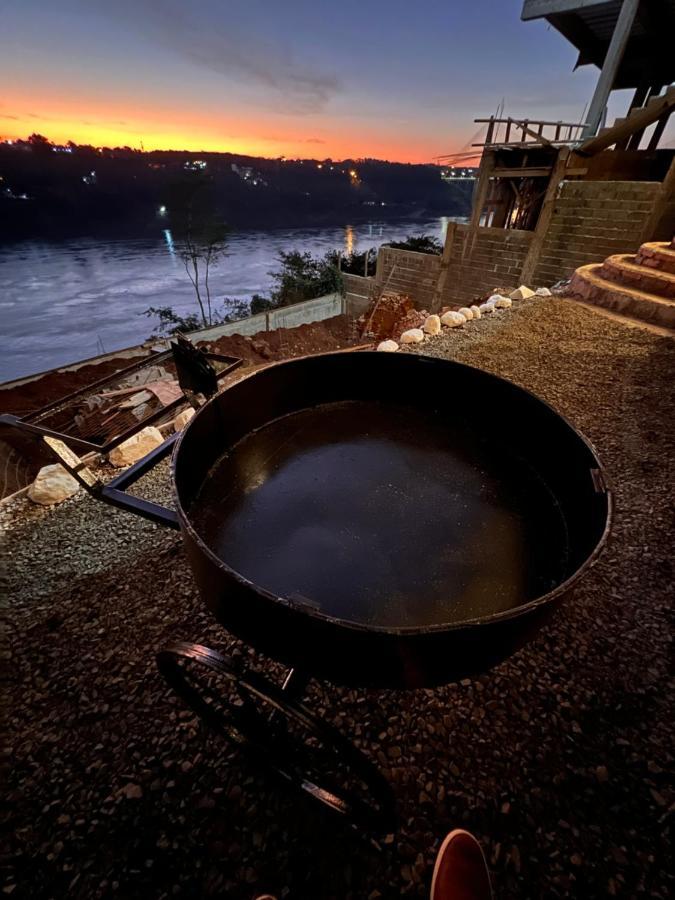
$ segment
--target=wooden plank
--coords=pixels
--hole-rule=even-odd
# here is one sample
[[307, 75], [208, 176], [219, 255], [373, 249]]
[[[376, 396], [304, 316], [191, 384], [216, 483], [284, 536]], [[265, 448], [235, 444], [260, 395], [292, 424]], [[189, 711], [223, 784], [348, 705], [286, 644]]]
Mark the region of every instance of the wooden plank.
[[639, 0], [623, 0], [604, 61], [600, 75], [589, 108], [584, 136], [588, 138], [595, 134], [598, 128], [610, 94], [614, 84], [633, 25], [639, 4]]
[[[643, 83], [636, 88], [628, 112], [628, 118], [636, 111], [644, 107], [650, 92], [650, 85]], [[615, 150], [637, 149], [639, 145], [644, 129], [625, 138], [621, 141], [617, 142]], [[656, 95], [660, 92], [656, 90]]]
[[577, 148], [576, 152], [585, 156], [589, 156], [603, 150], [637, 131], [647, 127], [654, 122], [670, 114], [675, 107], [675, 88], [671, 87], [662, 97], [655, 98], [656, 102], [640, 110], [635, 111], [630, 117], [601, 134], [587, 140]]
[[656, 150], [668, 122], [671, 113], [669, 112], [658, 120], [655, 128], [650, 138], [647, 149], [648, 151], [652, 151]]
[[467, 253], [471, 253], [480, 223], [480, 218], [487, 200], [490, 186], [490, 179], [493, 173], [496, 158], [494, 151], [484, 151], [481, 161], [478, 178], [474, 187], [472, 213], [462, 251], [462, 259]]
[[521, 283], [526, 284], [532, 279], [538, 262], [540, 253], [550, 224], [557, 195], [558, 188], [566, 173], [566, 167], [570, 152], [568, 148], [562, 148], [559, 153], [551, 175], [537, 223], [534, 231], [534, 235], [529, 247], [521, 272]]
[[457, 232], [457, 222], [450, 222], [447, 227], [445, 240], [438, 277], [430, 307], [430, 312], [435, 313], [440, 309], [442, 296], [448, 275], [453, 246]]
[[503, 178], [535, 177], [546, 177], [552, 172], [552, 166], [539, 166], [537, 167], [495, 167], [493, 174], [494, 177]]
[[529, 120], [519, 121], [515, 119], [515, 124], [519, 126], [522, 130], [523, 136], [523, 142], [525, 139], [525, 134], [529, 135], [546, 145], [550, 146], [552, 142], [543, 136], [541, 130], [543, 127], [544, 123], [540, 123], [539, 131], [537, 132], [530, 128], [529, 127]]
[[[554, 121], [542, 120], [527, 120], [532, 124], [536, 125], [541, 124], [547, 126], [559, 126], [582, 127], [584, 123], [574, 122], [565, 122], [558, 120]], [[492, 121], [498, 124], [504, 124], [510, 122], [517, 122], [512, 117], [504, 118], [492, 118], [477, 118], [473, 120], [475, 124], [486, 124]]]

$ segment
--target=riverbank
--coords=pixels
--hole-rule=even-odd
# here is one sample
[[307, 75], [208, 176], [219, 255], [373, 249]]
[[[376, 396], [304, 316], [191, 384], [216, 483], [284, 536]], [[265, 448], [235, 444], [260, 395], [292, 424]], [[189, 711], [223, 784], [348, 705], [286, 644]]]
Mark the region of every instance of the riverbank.
[[[171, 306], [181, 316], [195, 311], [194, 293], [168, 229], [158, 229], [152, 241], [119, 237], [115, 240], [81, 239], [53, 243], [31, 241], [0, 249], [0, 283], [4, 284], [0, 305], [6, 344], [0, 363], [0, 383], [121, 348], [144, 342], [158, 322], [142, 314], [150, 306]], [[276, 269], [278, 253], [296, 249], [320, 256], [335, 249], [347, 253], [406, 238], [410, 234], [428, 233], [443, 241], [448, 218], [441, 217], [424, 219], [372, 219], [366, 223], [325, 227], [270, 229], [233, 232], [228, 242], [228, 254], [212, 272], [212, 291], [219, 308], [228, 299], [249, 299], [254, 293], [267, 294], [271, 284], [270, 272]]]
[[[593, 441], [612, 481], [618, 506], [610, 545], [554, 621], [534, 642], [489, 674], [430, 692], [372, 692], [312, 684], [308, 703], [361, 745], [395, 787], [401, 830], [371, 843], [267, 779], [239, 750], [205, 734], [191, 714], [171, 698], [154, 665], [155, 650], [180, 639], [213, 645], [278, 680], [281, 669], [215, 626], [197, 591], [177, 536], [80, 495], [51, 510], [38, 509], [22, 499], [4, 509], [13, 649], [8, 665], [11, 705], [8, 711], [10, 846], [6, 881], [17, 897], [203, 897], [224, 896], [243, 900], [268, 891], [280, 897], [334, 900], [427, 895], [436, 848], [448, 830], [461, 825], [474, 831], [484, 845], [499, 900], [645, 895], [664, 900], [671, 895], [671, 854], [665, 815], [673, 798], [666, 776], [672, 764], [672, 695], [668, 692], [670, 549], [675, 535], [669, 513], [674, 448], [665, 424], [675, 415], [671, 387], [675, 344], [646, 330], [625, 327], [567, 300], [530, 301], [421, 345], [421, 350], [472, 364], [513, 379], [554, 405]], [[166, 466], [138, 484], [140, 492], [159, 500], [170, 500]]]

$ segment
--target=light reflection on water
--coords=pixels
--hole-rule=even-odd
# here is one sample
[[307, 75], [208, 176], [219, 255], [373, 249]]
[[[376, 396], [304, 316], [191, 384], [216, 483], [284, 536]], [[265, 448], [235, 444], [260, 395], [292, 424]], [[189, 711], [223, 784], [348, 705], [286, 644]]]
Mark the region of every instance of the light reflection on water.
[[[142, 316], [148, 306], [171, 306], [181, 314], [195, 311], [193, 291], [176, 251], [172, 234], [167, 228], [155, 239], [102, 240], [82, 238], [63, 242], [27, 241], [0, 248], [0, 318], [4, 347], [0, 360], [0, 382], [98, 354], [102, 345], [106, 352], [142, 342], [154, 328], [155, 321]], [[334, 248], [348, 253], [423, 232], [443, 239], [449, 218], [439, 217], [426, 219], [383, 221], [353, 225], [234, 232], [229, 238], [227, 255], [212, 272], [211, 286], [219, 307], [227, 299], [248, 298], [254, 293], [265, 294], [271, 286], [270, 271], [274, 271], [279, 251], [297, 249], [321, 255]]]

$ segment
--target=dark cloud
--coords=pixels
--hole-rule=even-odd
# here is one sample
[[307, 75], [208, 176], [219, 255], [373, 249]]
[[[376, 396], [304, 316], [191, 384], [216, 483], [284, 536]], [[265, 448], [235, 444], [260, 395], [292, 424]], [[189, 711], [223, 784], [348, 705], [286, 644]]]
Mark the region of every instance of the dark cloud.
[[142, 4], [129, 0], [121, 0], [115, 6], [116, 15], [122, 10], [132, 20], [137, 30], [191, 63], [225, 76], [269, 89], [274, 95], [274, 107], [276, 111], [290, 113], [314, 113], [320, 111], [341, 87], [336, 76], [317, 71], [295, 59], [290, 50], [278, 44], [265, 41], [257, 33], [245, 34], [232, 19], [221, 23], [211, 17], [202, 21], [190, 14], [190, 8], [173, 0], [146, 0]]
[[0, 118], [4, 119], [9, 120], [19, 121], [22, 117], [8, 114], [0, 113]]
[[313, 144], [325, 144], [326, 142], [325, 140], [317, 138], [308, 138], [303, 142]]

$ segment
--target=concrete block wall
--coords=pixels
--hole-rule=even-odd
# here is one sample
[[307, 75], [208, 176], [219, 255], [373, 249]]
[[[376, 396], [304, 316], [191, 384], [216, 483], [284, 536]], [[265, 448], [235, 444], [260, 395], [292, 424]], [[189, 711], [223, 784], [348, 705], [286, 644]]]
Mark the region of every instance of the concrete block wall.
[[376, 284], [374, 277], [367, 277], [355, 275], [347, 273], [342, 273], [342, 277], [345, 291], [345, 312], [348, 316], [356, 318], [363, 314], [369, 307], [375, 294]]
[[[468, 226], [460, 224], [457, 229], [440, 305], [460, 306], [498, 287], [516, 287], [519, 283], [519, 277], [533, 233], [528, 231], [507, 230], [498, 228], [481, 228], [476, 237], [472, 250], [463, 255], [464, 244], [467, 238]], [[377, 286], [409, 295], [417, 308], [431, 308], [441, 269], [441, 256], [383, 248], [378, 255]]]
[[568, 278], [578, 266], [601, 261], [611, 254], [634, 252], [638, 249], [643, 229], [661, 186], [657, 182], [606, 181], [567, 181], [562, 183], [548, 230], [543, 243], [533, 279], [537, 285], [549, 285], [563, 278]]
[[374, 278], [361, 276], [342, 272], [342, 277], [344, 285], [345, 293], [350, 294], [354, 294], [358, 296], [365, 296], [369, 297], [373, 295]]
[[236, 334], [249, 336], [260, 332], [274, 330], [278, 328], [290, 328], [344, 314], [345, 305], [343, 296], [337, 292], [265, 313], [261, 313], [230, 323], [210, 327], [188, 334], [193, 342], [216, 340], [223, 336]]
[[379, 250], [376, 274], [376, 280], [379, 289], [405, 294], [411, 298], [417, 308], [429, 308], [435, 291], [441, 264], [441, 256], [384, 247]]
[[479, 229], [472, 247], [463, 252], [469, 229], [464, 225], [459, 225], [457, 231], [440, 305], [464, 305], [498, 288], [516, 288], [520, 282], [520, 275], [533, 235], [532, 231], [484, 227]]

